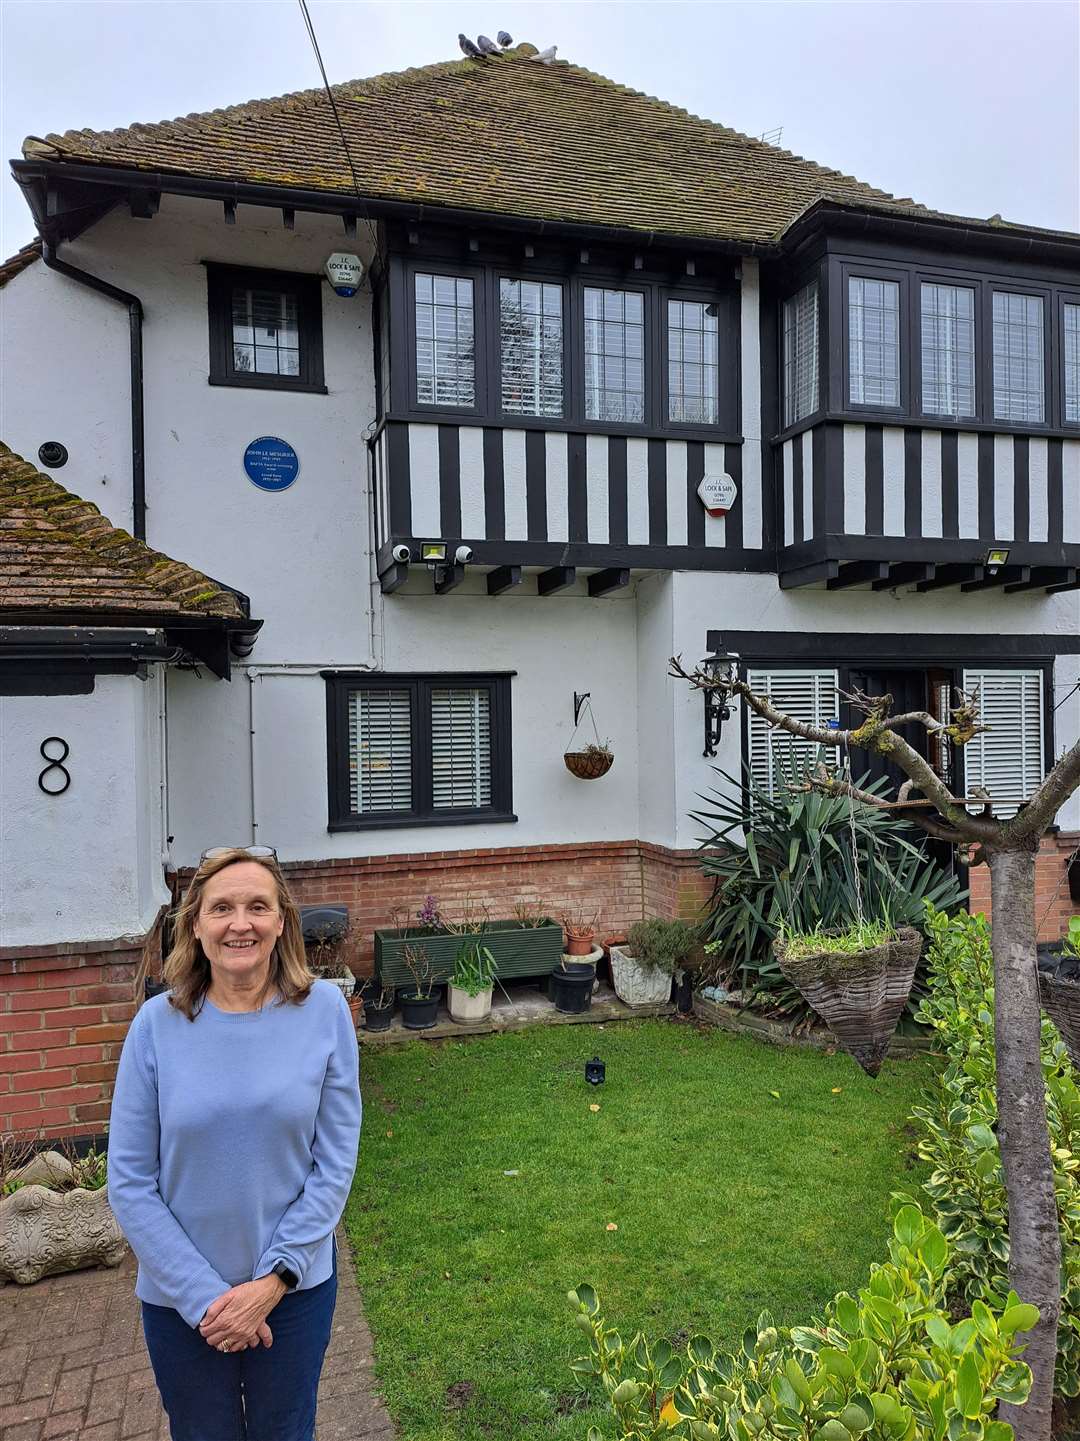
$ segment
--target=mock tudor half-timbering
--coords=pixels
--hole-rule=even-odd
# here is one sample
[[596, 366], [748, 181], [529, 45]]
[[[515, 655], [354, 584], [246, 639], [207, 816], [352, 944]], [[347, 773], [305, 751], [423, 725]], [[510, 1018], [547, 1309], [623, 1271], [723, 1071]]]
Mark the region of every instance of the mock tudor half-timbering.
[[[128, 626], [64, 603], [71, 554], [49, 536], [0, 575], [0, 611], [17, 582], [51, 596], [0, 649], [5, 756], [0, 804], [35, 836], [26, 867], [55, 845], [77, 857], [60, 904], [34, 904], [30, 869], [19, 882], [24, 903], [0, 919], [0, 969], [77, 988], [80, 965], [119, 986], [164, 889], [213, 843], [273, 844], [305, 900], [344, 903], [364, 936], [431, 892], [449, 907], [468, 894], [509, 915], [515, 899], [600, 907], [612, 932], [649, 913], [692, 913], [705, 891], [694, 857], [698, 795], [745, 764], [767, 784], [776, 769], [775, 741], [738, 708], [724, 727], [666, 675], [668, 656], [724, 652], [795, 713], [820, 722], [846, 714], [840, 691], [860, 684], [939, 715], [953, 686], [979, 685], [995, 728], [963, 757], [964, 775], [1013, 808], [1080, 727], [1080, 236], [934, 212], [565, 63], [537, 66], [527, 44], [483, 62], [455, 61], [334, 87], [348, 152], [322, 90], [127, 129], [29, 138], [14, 166], [40, 237], [1, 267], [7, 441], [71, 492], [48, 516], [97, 514], [211, 577], [212, 616], [143, 615], [146, 557], [127, 572]], [[604, 778], [583, 784], [562, 765], [584, 692], [616, 762]], [[1042, 934], [1059, 934], [1067, 901], [1063, 870], [1080, 812], [1073, 799], [1046, 854]], [[103, 1094], [19, 1093], [47, 1127], [98, 1129]], [[70, 785], [54, 797], [38, 784], [50, 735], [70, 744]], [[344, 250], [359, 261], [360, 289], [346, 299], [323, 279], [329, 257]], [[95, 857], [109, 854], [110, 889], [102, 891]]]

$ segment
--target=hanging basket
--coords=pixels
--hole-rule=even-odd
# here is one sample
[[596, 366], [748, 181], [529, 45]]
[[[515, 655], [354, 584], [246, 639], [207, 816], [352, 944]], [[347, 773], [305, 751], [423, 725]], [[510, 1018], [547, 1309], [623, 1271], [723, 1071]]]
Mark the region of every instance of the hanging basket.
[[1074, 1068], [1080, 1068], [1080, 982], [1040, 969], [1038, 978], [1042, 1006], [1056, 1027], [1065, 1045]]
[[612, 766], [614, 758], [611, 752], [594, 747], [581, 751], [569, 751], [564, 754], [564, 762], [568, 770], [579, 779], [586, 780], [596, 779], [606, 774]]
[[828, 1026], [840, 1044], [870, 1076], [877, 1076], [898, 1022], [909, 997], [922, 946], [922, 936], [913, 928], [903, 927], [889, 943], [847, 956], [824, 952], [792, 958], [781, 940], [774, 941], [773, 949], [783, 972]]

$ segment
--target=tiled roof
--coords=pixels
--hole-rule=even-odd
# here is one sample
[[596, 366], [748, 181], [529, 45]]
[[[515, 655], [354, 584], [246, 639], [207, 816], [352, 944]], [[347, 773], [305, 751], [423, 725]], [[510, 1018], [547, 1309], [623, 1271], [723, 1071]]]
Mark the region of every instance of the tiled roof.
[[157, 552], [111, 524], [94, 505], [74, 495], [0, 442], [0, 614], [30, 611], [85, 612], [157, 619], [204, 616], [225, 619], [244, 618], [238, 597], [190, 567]]
[[9, 258], [0, 262], [0, 288], [7, 284], [10, 280], [20, 273], [41, 257], [42, 250], [40, 238], [36, 238]]
[[[333, 90], [362, 194], [370, 197], [657, 233], [769, 244], [817, 197], [891, 200], [887, 193], [568, 63], [536, 64], [534, 46], [522, 45], [488, 61], [453, 61], [337, 85]], [[326, 92], [311, 90], [154, 124], [141, 124], [109, 132], [74, 131], [25, 142], [25, 156], [261, 184], [353, 193], [353, 181]]]

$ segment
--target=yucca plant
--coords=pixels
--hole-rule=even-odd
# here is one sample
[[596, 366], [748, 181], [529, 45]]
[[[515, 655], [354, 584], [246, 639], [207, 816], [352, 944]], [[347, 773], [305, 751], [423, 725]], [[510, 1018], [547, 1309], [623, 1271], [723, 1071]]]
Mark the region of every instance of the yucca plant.
[[[808, 1014], [805, 1001], [783, 976], [771, 946], [782, 927], [788, 934], [846, 931], [861, 921], [922, 928], [926, 900], [945, 912], [957, 908], [967, 895], [954, 877], [928, 856], [911, 824], [860, 802], [801, 789], [802, 775], [792, 762], [774, 796], [761, 788], [747, 770], [742, 781], [717, 769], [726, 786], [701, 797], [706, 807], [690, 816], [703, 826], [701, 866], [714, 885], [703, 929], [712, 976], [740, 989], [744, 998], [757, 997], [795, 1019]], [[859, 780], [860, 788], [877, 795], [886, 783]], [[912, 1010], [922, 990], [917, 978]]]

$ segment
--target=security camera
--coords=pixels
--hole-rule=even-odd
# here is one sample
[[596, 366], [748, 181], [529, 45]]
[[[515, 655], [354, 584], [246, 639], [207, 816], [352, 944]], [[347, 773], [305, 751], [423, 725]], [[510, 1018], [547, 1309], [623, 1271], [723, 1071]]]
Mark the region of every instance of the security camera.
[[473, 557], [473, 553], [472, 548], [467, 545], [461, 545], [456, 548], [454, 558], [455, 564], [464, 565], [470, 562]]
[[359, 257], [350, 253], [335, 252], [327, 260], [324, 267], [325, 272], [336, 295], [343, 298], [350, 298], [355, 295], [361, 284], [364, 272], [363, 264]]
[[403, 564], [408, 564], [411, 559], [411, 554], [409, 546], [403, 543], [399, 543], [392, 548], [392, 555], [395, 562]]

